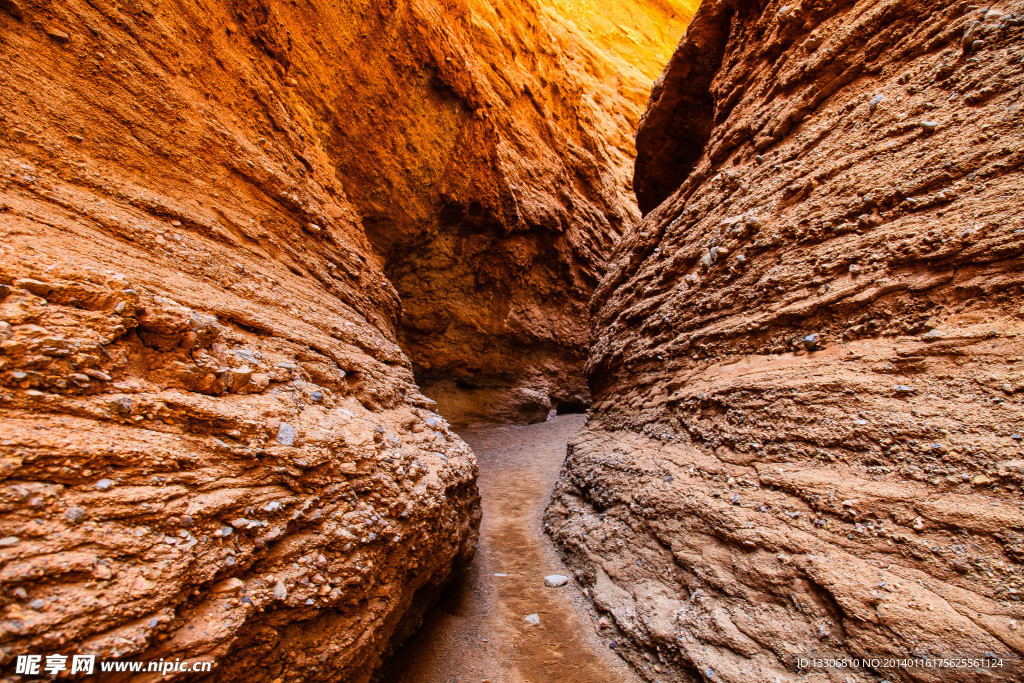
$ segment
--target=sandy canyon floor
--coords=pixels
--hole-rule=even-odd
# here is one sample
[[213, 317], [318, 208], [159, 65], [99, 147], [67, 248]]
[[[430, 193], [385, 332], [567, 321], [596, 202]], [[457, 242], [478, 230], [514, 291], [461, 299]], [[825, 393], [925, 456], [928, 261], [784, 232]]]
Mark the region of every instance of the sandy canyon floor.
[[[438, 606], [428, 614], [422, 627], [395, 657], [383, 680], [405, 683], [469, 682], [514, 683], [568, 681], [579, 683], [631, 682], [640, 680], [610, 647], [615, 636], [602, 637], [582, 590], [572, 581], [562, 588], [546, 588], [543, 577], [554, 574], [570, 575], [542, 528], [542, 515], [564, 459], [568, 439], [583, 426], [584, 416], [566, 415], [539, 424], [482, 428], [464, 431], [460, 434], [473, 448], [479, 460], [483, 513], [478, 554], [465, 575], [447, 590]], [[532, 625], [525, 620], [532, 613], [540, 617], [540, 625]]]

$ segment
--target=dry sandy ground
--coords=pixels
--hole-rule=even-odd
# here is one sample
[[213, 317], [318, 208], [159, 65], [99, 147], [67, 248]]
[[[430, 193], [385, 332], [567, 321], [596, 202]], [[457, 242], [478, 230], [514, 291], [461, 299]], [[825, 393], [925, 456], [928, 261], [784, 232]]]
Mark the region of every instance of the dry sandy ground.
[[[555, 589], [544, 587], [544, 575], [568, 573], [542, 529], [542, 515], [564, 459], [567, 440], [583, 426], [583, 416], [560, 416], [541, 424], [468, 430], [460, 434], [476, 451], [480, 467], [479, 485], [484, 504], [479, 551], [466, 576], [449, 590], [439, 605], [426, 616], [423, 627], [397, 655], [386, 680], [390, 683], [535, 683], [571, 681], [575, 683], [637, 682], [641, 681], [609, 647], [609, 638], [598, 637], [596, 623], [577, 584]], [[540, 616], [540, 626], [530, 626], [524, 619], [534, 612]]]

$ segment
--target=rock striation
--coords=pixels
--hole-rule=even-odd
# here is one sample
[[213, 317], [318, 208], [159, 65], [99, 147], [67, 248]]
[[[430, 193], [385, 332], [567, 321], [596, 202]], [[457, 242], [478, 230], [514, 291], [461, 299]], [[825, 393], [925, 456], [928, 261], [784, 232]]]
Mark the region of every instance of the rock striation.
[[[707, 0], [656, 85], [639, 131], [635, 187], [645, 217], [623, 240], [595, 296], [595, 342], [587, 370], [595, 402], [587, 427], [574, 441], [547, 518], [548, 528], [617, 635], [618, 649], [652, 680], [806, 681], [1013, 681], [1021, 679], [1024, 507], [1024, 225], [1022, 221], [1024, 4], [910, 0]], [[1004, 657], [1003, 668], [798, 668], [799, 657], [810, 655], [893, 658]]]
[[0, 86], [5, 102], [0, 150], [0, 446], [0, 665], [10, 672], [15, 654], [84, 652], [120, 659], [215, 661], [217, 680], [366, 680], [407, 618], [474, 552], [479, 513], [475, 457], [420, 392], [397, 340], [399, 299], [376, 259], [330, 154], [331, 69], [325, 49], [339, 50], [324, 7], [249, 3], [20, 3], [0, 14]]
[[583, 406], [590, 398], [581, 374], [587, 341], [586, 306], [618, 234], [640, 217], [630, 195], [632, 136], [652, 77], [692, 13], [694, 2], [368, 2], [204, 1], [0, 1], [0, 526], [0, 667], [17, 654], [90, 652], [105, 658], [215, 660], [217, 680], [366, 680], [437, 589], [473, 554], [479, 517], [475, 457], [437, 412], [459, 419], [542, 419], [554, 405]]
[[455, 422], [544, 420], [552, 409], [581, 410], [591, 399], [582, 373], [588, 346], [588, 303], [618, 236], [639, 218], [631, 190], [634, 133], [652, 81], [692, 14], [693, 0], [666, 2], [496, 2], [455, 3], [413, 2], [398, 9], [369, 4], [343, 21], [360, 23], [366, 33], [345, 46], [345, 63], [360, 65], [336, 74], [336, 118], [328, 145], [344, 189], [361, 215], [368, 236], [402, 302], [400, 339], [426, 395], [438, 401], [442, 413]]

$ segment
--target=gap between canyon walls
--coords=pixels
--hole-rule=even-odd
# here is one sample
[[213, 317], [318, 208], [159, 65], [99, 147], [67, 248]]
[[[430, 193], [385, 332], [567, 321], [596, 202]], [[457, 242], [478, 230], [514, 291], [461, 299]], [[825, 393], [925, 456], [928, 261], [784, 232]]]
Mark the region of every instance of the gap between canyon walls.
[[364, 30], [345, 50], [353, 70], [340, 76], [329, 148], [348, 198], [358, 209], [367, 235], [402, 303], [400, 343], [410, 357], [420, 387], [453, 423], [538, 421], [554, 410], [583, 411], [591, 399], [583, 374], [589, 341], [588, 304], [616, 240], [639, 217], [631, 187], [634, 130], [647, 99], [648, 88], [682, 33], [696, 3], [516, 2], [446, 3], [443, 14], [431, 3], [366, 4], [354, 11]]

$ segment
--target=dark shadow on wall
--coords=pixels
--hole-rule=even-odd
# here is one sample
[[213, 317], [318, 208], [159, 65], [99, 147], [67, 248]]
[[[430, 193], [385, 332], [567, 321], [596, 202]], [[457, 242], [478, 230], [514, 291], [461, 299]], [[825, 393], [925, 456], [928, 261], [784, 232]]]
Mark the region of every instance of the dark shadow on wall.
[[586, 414], [588, 410], [588, 404], [577, 402], [569, 401], [560, 403], [556, 406], [557, 415], [576, 414]]
[[682, 185], [702, 156], [716, 122], [715, 100], [711, 92], [712, 82], [721, 65], [737, 6], [751, 4], [742, 0], [705, 0], [698, 10], [684, 39], [673, 55], [668, 66], [654, 86], [647, 111], [641, 120], [636, 139], [637, 154], [633, 185], [641, 212], [646, 216]]

